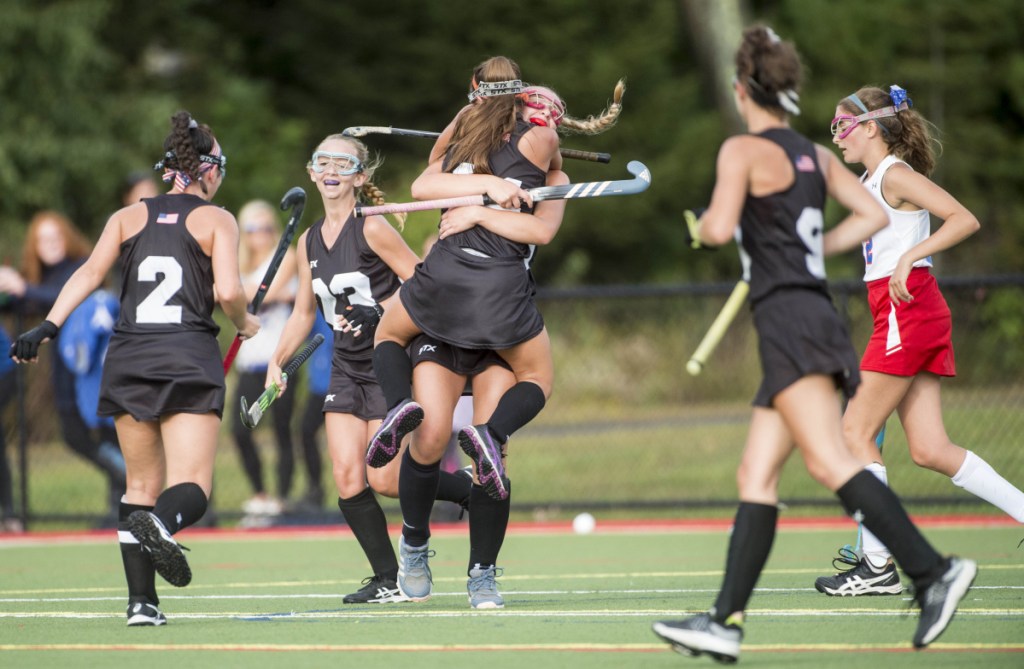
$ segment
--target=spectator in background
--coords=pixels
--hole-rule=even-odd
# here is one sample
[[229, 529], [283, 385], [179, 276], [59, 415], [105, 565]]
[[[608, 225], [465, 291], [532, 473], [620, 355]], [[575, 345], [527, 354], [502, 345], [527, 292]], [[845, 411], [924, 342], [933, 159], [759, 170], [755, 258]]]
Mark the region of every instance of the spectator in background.
[[[0, 420], [0, 532], [24, 532], [24, 527], [20, 519], [16, 517], [13, 500], [13, 482], [10, 464], [6, 451], [6, 428]], [[0, 418], [13, 395], [15, 390], [14, 363], [9, 357], [3, 356], [0, 360]], [[10, 346], [10, 339], [6, 331], [0, 325], [0, 351], [6, 351]]]
[[127, 206], [148, 198], [156, 197], [159, 193], [157, 185], [151, 174], [147, 172], [132, 172], [126, 176], [121, 185], [119, 192], [119, 196], [122, 206]]
[[[230, 406], [232, 435], [238, 447], [244, 471], [254, 494], [241, 508], [249, 517], [248, 522], [255, 522], [257, 518], [280, 515], [283, 510], [283, 502], [290, 494], [294, 469], [294, 453], [290, 425], [293, 412], [295, 394], [284, 393], [271, 407], [277, 451], [276, 484], [277, 497], [266, 492], [260, 455], [251, 430], [242, 424], [238, 410], [240, 397], [254, 399], [263, 393], [268, 364], [293, 307], [297, 288], [297, 277], [294, 251], [289, 249], [266, 294], [259, 311], [262, 326], [259, 333], [240, 347], [235, 362], [237, 377], [235, 397]], [[240, 231], [239, 263], [247, 301], [252, 301], [272, 260], [282, 231], [277, 210], [265, 200], [253, 200], [243, 206], [238, 215]]]
[[[323, 409], [324, 398], [328, 391], [332, 363], [333, 347], [319, 346], [305, 365], [307, 385], [306, 403], [301, 420], [300, 429], [303, 458], [307, 474], [307, 491], [296, 503], [295, 510], [301, 512], [316, 512], [321, 510], [324, 502], [325, 492], [322, 486], [322, 463], [318, 435], [325, 423]], [[333, 329], [317, 310], [313, 333], [322, 334], [327, 341], [332, 341], [334, 336]]]
[[[0, 292], [11, 296], [9, 306], [25, 315], [42, 316], [52, 307], [61, 289], [75, 270], [83, 264], [92, 249], [90, 243], [66, 216], [56, 211], [45, 210], [37, 213], [30, 222], [23, 247], [21, 271], [5, 265], [0, 268]], [[108, 485], [108, 513], [115, 519], [122, 494], [125, 490], [125, 465], [116, 437], [112, 431], [97, 440], [80, 411], [77, 395], [77, 380], [75, 370], [67, 364], [61, 354], [63, 336], [59, 336], [55, 346], [51, 347], [51, 376], [54, 403], [65, 442], [77, 454], [91, 463], [106, 476]], [[93, 413], [98, 399], [92, 397]]]

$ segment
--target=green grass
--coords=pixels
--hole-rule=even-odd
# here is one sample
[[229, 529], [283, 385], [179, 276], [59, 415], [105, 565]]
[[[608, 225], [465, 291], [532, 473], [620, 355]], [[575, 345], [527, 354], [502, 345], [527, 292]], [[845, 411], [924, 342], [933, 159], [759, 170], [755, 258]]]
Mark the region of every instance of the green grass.
[[[355, 589], [368, 567], [353, 537], [340, 530], [295, 535], [183, 533], [196, 579], [181, 591], [158, 583], [169, 624], [164, 628], [128, 629], [124, 626], [125, 593], [119, 557], [111, 536], [72, 541], [0, 540], [0, 660], [5, 667], [108, 666], [176, 667], [423, 667], [663, 667], [689, 665], [650, 633], [651, 622], [708, 608], [719, 585], [727, 538], [725, 530], [603, 530], [600, 514], [598, 532], [584, 536], [519, 528], [510, 533], [502, 553], [504, 611], [474, 612], [468, 608], [464, 587], [468, 540], [463, 528], [434, 535], [435, 597], [423, 604], [342, 606], [339, 596]], [[916, 621], [905, 597], [831, 599], [812, 591], [814, 577], [827, 573], [834, 548], [852, 539], [850, 531], [791, 527], [782, 528], [749, 609], [742, 664], [763, 667], [1020, 667], [1024, 656], [1024, 575], [1019, 528], [1003, 526], [924, 527], [925, 534], [940, 550], [970, 556], [980, 562], [979, 578], [947, 633], [925, 653], [908, 650]]]

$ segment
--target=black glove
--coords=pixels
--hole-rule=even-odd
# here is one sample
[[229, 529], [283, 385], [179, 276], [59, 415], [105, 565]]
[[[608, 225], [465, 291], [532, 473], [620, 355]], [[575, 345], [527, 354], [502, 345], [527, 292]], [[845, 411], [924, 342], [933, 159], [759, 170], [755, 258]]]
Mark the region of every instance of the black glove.
[[699, 220], [706, 210], [705, 208], [686, 209], [683, 214], [686, 227], [684, 241], [691, 249], [698, 250], [716, 250], [716, 248], [704, 246], [699, 239], [698, 230]]
[[384, 313], [379, 304], [375, 303], [371, 305], [351, 305], [347, 307], [343, 315], [353, 330], [359, 330], [355, 335], [363, 334], [369, 336], [373, 334], [377, 327]]
[[9, 352], [9, 357], [21, 360], [31, 360], [38, 357], [38, 349], [44, 339], [53, 339], [57, 336], [59, 328], [53, 323], [45, 319], [40, 325], [20, 335], [11, 345]]

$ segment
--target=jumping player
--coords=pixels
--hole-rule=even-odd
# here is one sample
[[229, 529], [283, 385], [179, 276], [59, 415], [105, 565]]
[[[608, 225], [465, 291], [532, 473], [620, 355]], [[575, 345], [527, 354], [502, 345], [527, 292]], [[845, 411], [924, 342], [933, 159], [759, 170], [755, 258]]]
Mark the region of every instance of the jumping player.
[[[862, 387], [848, 404], [843, 419], [844, 434], [853, 454], [883, 483], [887, 483], [886, 468], [874, 438], [893, 411], [898, 412], [914, 463], [949, 476], [954, 484], [986, 500], [1024, 524], [1024, 494], [998, 474], [983, 458], [951, 442], [942, 421], [940, 378], [955, 376], [951, 313], [930, 269], [933, 256], [956, 245], [980, 229], [976, 217], [956, 199], [928, 178], [936, 161], [927, 121], [914, 109], [906, 91], [895, 84], [887, 91], [874, 87], [863, 88], [839, 101], [832, 124], [833, 143], [840, 148], [845, 162], [863, 164], [866, 170], [861, 180], [887, 213], [889, 224], [864, 243], [865, 275], [875, 329], [861, 361]], [[834, 576], [817, 578], [815, 586], [820, 593], [842, 596], [900, 594], [903, 588], [889, 551], [870, 531], [863, 531], [863, 556], [851, 556], [843, 551], [833, 562], [853, 567]], [[931, 235], [931, 214], [945, 222]]]
[[[826, 148], [814, 144], [788, 127], [788, 115], [797, 113], [801, 66], [797, 51], [768, 28], [759, 26], [746, 29], [736, 56], [735, 101], [750, 134], [729, 138], [719, 151], [715, 186], [709, 208], [699, 221], [694, 241], [715, 246], [728, 242], [737, 232], [752, 306], [764, 378], [756, 396], [750, 428], [737, 477], [741, 501], [730, 538], [724, 582], [710, 611], [683, 620], [654, 623], [653, 631], [684, 655], [708, 654], [719, 661], [734, 662], [739, 658], [744, 611], [773, 544], [778, 512], [777, 479], [795, 444], [812, 476], [835, 493], [850, 514], [859, 518], [891, 547], [903, 570], [914, 579], [921, 616], [913, 641], [918, 648], [928, 645], [944, 631], [976, 575], [976, 564], [970, 560], [942, 557], [930, 546], [910, 520], [896, 496], [863, 468], [844, 443], [836, 387], [851, 397], [859, 384], [856, 354], [829, 296], [824, 270], [824, 255], [852, 248], [887, 224], [885, 214], [856, 179]], [[853, 213], [823, 236], [823, 211], [828, 194]]]
[[165, 170], [164, 179], [174, 185], [168, 193], [129, 205], [112, 214], [88, 260], [71, 276], [43, 324], [20, 336], [12, 346], [12, 355], [18, 362], [35, 361], [40, 343], [54, 338], [74, 307], [96, 289], [119, 257], [123, 267], [120, 314], [103, 369], [98, 414], [114, 416], [127, 471], [127, 491], [121, 503], [118, 533], [129, 593], [128, 626], [165, 625], [165, 615], [159, 610], [154, 572], [179, 588], [191, 582], [191, 569], [172, 535], [202, 518], [211, 492], [216, 445], [225, 396], [224, 376], [212, 313], [216, 299], [244, 339], [259, 331], [259, 318], [248, 313], [238, 265], [238, 226], [232, 214], [210, 203], [222, 183], [226, 159], [210, 128], [181, 110], [171, 118], [172, 131], [164, 141], [165, 156], [156, 167]]
[[[269, 363], [266, 382], [284, 386], [280, 371], [312, 330], [317, 308], [334, 328], [334, 350], [329, 388], [324, 400], [325, 428], [341, 512], [366, 555], [374, 572], [358, 591], [342, 598], [345, 603], [390, 603], [404, 600], [396, 584], [398, 567], [383, 511], [373, 492], [397, 497], [398, 464], [382, 470], [366, 470], [366, 444], [387, 410], [372, 370], [372, 335], [382, 312], [391, 308], [400, 281], [409, 279], [419, 259], [394, 228], [382, 217], [357, 218], [352, 213], [360, 195], [382, 204], [383, 194], [371, 181], [379, 162], [371, 162], [366, 146], [358, 140], [331, 134], [318, 145], [306, 169], [322, 198], [326, 215], [301, 235], [297, 245], [299, 285], [294, 308]], [[469, 497], [469, 479], [446, 472], [449, 478], [438, 492], [456, 503]]]

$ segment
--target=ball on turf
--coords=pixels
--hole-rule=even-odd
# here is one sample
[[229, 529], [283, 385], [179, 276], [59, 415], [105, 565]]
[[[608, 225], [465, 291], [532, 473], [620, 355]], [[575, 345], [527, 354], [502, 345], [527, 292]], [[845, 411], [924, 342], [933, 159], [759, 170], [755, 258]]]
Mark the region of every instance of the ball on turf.
[[596, 525], [596, 521], [593, 515], [584, 512], [577, 515], [572, 522], [574, 532], [578, 534], [588, 534], [594, 530]]

